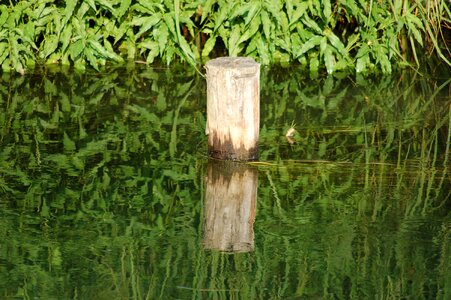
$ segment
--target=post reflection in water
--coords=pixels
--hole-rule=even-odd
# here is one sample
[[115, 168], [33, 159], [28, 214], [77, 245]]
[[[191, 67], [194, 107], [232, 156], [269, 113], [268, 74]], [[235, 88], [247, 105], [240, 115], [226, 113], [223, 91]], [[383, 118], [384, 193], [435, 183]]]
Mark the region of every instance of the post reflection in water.
[[204, 217], [204, 236], [203, 243], [205, 249], [211, 249], [230, 252], [249, 252], [254, 250], [254, 234], [253, 225], [255, 220], [258, 176], [258, 172], [255, 168], [245, 164], [227, 161], [221, 161], [209, 160], [206, 181]]

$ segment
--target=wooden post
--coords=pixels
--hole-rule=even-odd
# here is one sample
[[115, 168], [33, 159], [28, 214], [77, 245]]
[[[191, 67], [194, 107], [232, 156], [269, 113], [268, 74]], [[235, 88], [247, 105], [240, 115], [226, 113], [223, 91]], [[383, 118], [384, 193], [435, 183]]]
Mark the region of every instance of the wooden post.
[[229, 161], [209, 161], [206, 180], [204, 216], [204, 235], [203, 244], [206, 249], [212, 249], [230, 252], [248, 252], [254, 250], [254, 234], [253, 225], [255, 220], [256, 212], [258, 173], [256, 169], [248, 165]]
[[223, 57], [208, 61], [205, 66], [207, 79], [207, 115], [206, 134], [208, 134], [208, 148], [209, 156], [218, 159], [240, 161], [258, 160], [259, 121], [260, 117], [259, 99], [260, 95], [259, 87], [260, 65], [250, 58], [234, 57]]

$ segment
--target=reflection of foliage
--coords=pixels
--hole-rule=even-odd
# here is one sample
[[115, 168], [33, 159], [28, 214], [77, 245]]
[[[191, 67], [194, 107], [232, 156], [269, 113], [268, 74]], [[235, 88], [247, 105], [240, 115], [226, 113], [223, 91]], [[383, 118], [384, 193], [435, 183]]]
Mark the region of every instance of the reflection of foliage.
[[[261, 153], [264, 160], [279, 155], [284, 158], [301, 159], [325, 159], [352, 162], [384, 162], [399, 163], [406, 158], [415, 157], [421, 153], [425, 159], [437, 159], [438, 151], [450, 142], [446, 132], [449, 120], [450, 102], [446, 89], [451, 81], [442, 82], [439, 88], [425, 86], [425, 82], [414, 77], [407, 83], [402, 85], [388, 78], [382, 78], [377, 84], [359, 77], [355, 84], [346, 79], [338, 79], [331, 76], [324, 80], [311, 80], [301, 76], [293, 76], [293, 72], [288, 69], [284, 74], [263, 79], [262, 85], [273, 87], [262, 91], [262, 114], [264, 119], [263, 126], [263, 143], [282, 143], [283, 147], [268, 147]], [[290, 146], [281, 132], [294, 121], [299, 134], [295, 136], [296, 144]], [[280, 124], [281, 118], [286, 124]], [[285, 152], [274, 153], [281, 150]], [[442, 159], [447, 156], [442, 154]], [[401, 76], [409, 76], [408, 73]]]
[[[442, 276], [450, 276], [449, 271], [444, 271], [442, 262], [449, 259], [449, 229], [438, 220], [447, 220], [450, 201], [450, 150], [451, 134], [449, 130], [451, 120], [450, 97], [445, 87], [449, 86], [450, 80], [435, 83], [432, 87], [414, 76], [404, 84], [388, 79], [371, 82], [358, 78], [356, 85], [332, 77], [314, 82], [294, 76], [291, 71], [264, 78], [265, 85], [273, 88], [262, 90], [262, 115], [264, 119], [262, 131], [262, 143], [274, 147], [261, 147], [261, 157], [276, 163], [261, 166], [259, 212], [256, 224], [264, 229], [259, 239], [266, 239], [261, 251], [281, 258], [268, 261], [274, 262], [269, 269], [284, 268], [279, 277], [271, 277], [271, 281], [278, 280], [278, 284], [273, 284], [272, 297], [276, 298], [294, 291], [296, 296], [313, 297], [320, 295], [326, 298], [360, 298], [376, 294], [391, 298], [412, 295], [445, 298], [451, 288]], [[283, 134], [294, 121], [298, 133], [293, 144], [289, 143]], [[436, 271], [441, 275], [438, 282], [427, 280], [436, 277]], [[272, 286], [268, 280], [263, 286]], [[404, 78], [409, 78], [410, 74], [403, 74]], [[268, 279], [270, 273], [261, 276]]]
[[[165, 77], [149, 71], [138, 74], [131, 72], [124, 84], [119, 84], [118, 72], [98, 78], [88, 76], [55, 78], [50, 74], [40, 82], [22, 83], [21, 79], [13, 83], [11, 90], [3, 104], [6, 109], [2, 115], [3, 123], [2, 142], [3, 146], [2, 157], [10, 171], [25, 166], [6, 175], [19, 178], [16, 182], [28, 187], [27, 193], [32, 198], [34, 191], [38, 194], [44, 190], [55, 189], [52, 202], [59, 209], [67, 209], [66, 205], [55, 204], [67, 196], [74, 197], [73, 190], [83, 190], [81, 197], [89, 201], [83, 203], [85, 209], [92, 207], [105, 209], [105, 197], [127, 203], [136, 203], [130, 195], [135, 195], [137, 188], [143, 196], [160, 187], [151, 184], [152, 174], [138, 174], [134, 164], [142, 164], [149, 173], [156, 163], [176, 157], [183, 162], [187, 151], [182, 151], [177, 134], [199, 136], [199, 130], [185, 129], [189, 125], [196, 125], [193, 115], [181, 115], [181, 106], [197, 106], [196, 95], [190, 92], [197, 79], [178, 84], [177, 91], [160, 89], [158, 81]], [[167, 166], [167, 170], [163, 172], [165, 178], [193, 178], [194, 170], [186, 170], [178, 175], [171, 166]], [[170, 74], [163, 80], [174, 81]], [[126, 179], [126, 185], [116, 183]], [[13, 191], [12, 187], [5, 185], [5, 189]], [[153, 86], [146, 88], [149, 81]], [[23, 96], [29, 90], [30, 96]], [[53, 178], [55, 172], [61, 175]], [[145, 107], [152, 104], [151, 110]], [[32, 171], [28, 175], [24, 170]]]
[[[191, 185], [185, 184], [196, 179], [198, 169], [194, 152], [203, 135], [196, 119], [201, 115], [190, 113], [199, 109], [198, 85], [200, 78], [192, 76], [188, 81], [175, 77], [173, 72], [135, 71], [130, 69], [125, 79], [116, 71], [102, 76], [61, 74], [50, 74], [34, 81], [11, 77], [9, 88], [2, 88], [1, 136], [0, 179], [2, 203], [19, 207], [27, 214], [34, 216], [35, 231], [40, 234], [33, 239], [33, 231], [20, 234], [16, 228], [28, 227], [29, 223], [14, 216], [4, 217], [3, 235], [26, 236], [17, 241], [23, 251], [25, 260], [9, 262], [27, 269], [15, 269], [17, 276], [8, 280], [29, 278], [29, 285], [51, 281], [44, 278], [61, 275], [45, 272], [46, 267], [29, 272], [27, 259], [40, 261], [52, 269], [66, 269], [79, 260], [82, 268], [74, 273], [75, 279], [70, 279], [76, 288], [77, 283], [89, 282], [92, 259], [106, 253], [114, 239], [114, 255], [121, 255], [121, 251], [134, 251], [134, 231], [145, 232], [140, 243], [147, 243], [152, 237], [156, 237], [175, 220], [167, 217], [183, 210], [184, 202], [191, 193]], [[139, 221], [130, 220], [131, 227], [117, 237], [103, 235], [126, 226], [124, 222], [118, 223], [117, 214], [130, 214]], [[180, 144], [179, 134], [190, 140], [191, 144]], [[39, 236], [46, 232], [50, 235], [41, 242]], [[73, 226], [73, 231], [60, 231], [66, 226]], [[51, 288], [46, 286], [49, 295], [53, 295]], [[17, 283], [6, 285], [17, 288]], [[55, 284], [53, 292], [58, 292]], [[102, 264], [94, 268], [102, 268]]]
[[[392, 297], [425, 294], [442, 296], [449, 291], [449, 232], [448, 221], [450, 174], [449, 158], [450, 132], [449, 97], [443, 89], [430, 88], [426, 81], [412, 78], [399, 83], [389, 80], [351, 84], [344, 79], [307, 80], [296, 72], [264, 71], [262, 81], [262, 119], [260, 179], [255, 232], [256, 252], [230, 255], [200, 249], [204, 169], [203, 156], [197, 149], [205, 149], [203, 104], [205, 96], [203, 79], [184, 70], [150, 70], [132, 68], [127, 70], [113, 70], [106, 74], [74, 74], [48, 71], [43, 76], [13, 77], [3, 74], [4, 85], [0, 86], [0, 188], [1, 222], [0, 226], [1, 294], [6, 297], [71, 298], [206, 298], [211, 297], [259, 299], [299, 297], [356, 298], [377, 294]], [[285, 140], [284, 130], [294, 119], [298, 132], [292, 145]]]

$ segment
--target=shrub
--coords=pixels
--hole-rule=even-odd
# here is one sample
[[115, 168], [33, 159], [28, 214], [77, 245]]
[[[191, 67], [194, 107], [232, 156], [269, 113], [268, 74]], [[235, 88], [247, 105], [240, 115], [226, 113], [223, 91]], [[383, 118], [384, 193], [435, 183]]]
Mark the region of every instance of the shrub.
[[419, 0], [405, 1], [396, 0], [366, 1], [344, 0], [340, 1], [322, 0], [303, 1], [289, 0], [278, 1], [204, 0], [189, 1], [185, 0], [71, 0], [67, 1], [49, 0], [11, 1], [9, 5], [0, 4], [0, 62], [4, 71], [14, 70], [21, 73], [38, 63], [57, 63], [71, 65], [83, 69], [89, 65], [97, 70], [108, 61], [119, 62], [129, 59], [151, 64], [156, 60], [169, 64], [176, 59], [185, 61], [194, 66], [202, 60], [212, 56], [222, 55], [254, 57], [263, 64], [278, 62], [298, 62], [314, 73], [324, 69], [329, 73], [343, 70], [370, 73], [391, 73], [394, 66], [420, 65], [419, 55], [434, 53], [443, 61], [451, 65], [449, 42], [451, 31], [451, 13], [446, 1]]

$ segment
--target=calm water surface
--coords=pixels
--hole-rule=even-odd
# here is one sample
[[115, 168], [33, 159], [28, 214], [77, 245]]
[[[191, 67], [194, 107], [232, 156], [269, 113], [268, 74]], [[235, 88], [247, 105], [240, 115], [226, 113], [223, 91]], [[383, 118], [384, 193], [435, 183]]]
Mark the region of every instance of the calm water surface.
[[[226, 164], [209, 160], [206, 156], [205, 116], [206, 86], [203, 78], [180, 65], [170, 69], [130, 68], [80, 74], [72, 71], [50, 70], [20, 77], [2, 74], [0, 89], [0, 299], [420, 299], [451, 299], [450, 234], [451, 160], [450, 153], [450, 81], [445, 77], [429, 78], [406, 72], [392, 78], [332, 77], [312, 79], [295, 69], [263, 68], [261, 86], [261, 126], [260, 163]], [[294, 137], [288, 140], [284, 134], [292, 125], [296, 130]]]

